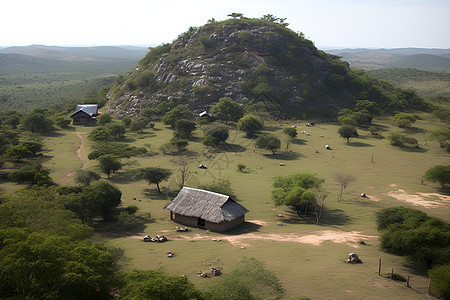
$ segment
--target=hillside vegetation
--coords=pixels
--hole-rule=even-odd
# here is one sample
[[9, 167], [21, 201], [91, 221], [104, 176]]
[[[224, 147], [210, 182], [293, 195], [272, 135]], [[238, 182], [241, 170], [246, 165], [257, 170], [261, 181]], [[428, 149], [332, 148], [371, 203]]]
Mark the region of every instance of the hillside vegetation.
[[255, 110], [266, 111], [274, 117], [305, 118], [314, 115], [332, 119], [342, 107], [354, 107], [356, 99], [368, 99], [378, 104], [381, 108], [390, 110], [411, 107], [423, 107], [423, 102], [413, 93], [399, 89], [366, 74], [362, 70], [351, 70], [347, 63], [334, 56], [318, 50], [310, 40], [305, 39], [302, 33], [296, 33], [277, 22], [266, 18], [260, 19], [239, 18], [218, 22], [212, 20], [202, 27], [190, 29], [171, 43], [152, 48], [148, 54], [141, 60], [132, 73], [119, 77], [109, 94], [108, 111], [118, 116], [137, 116], [142, 108], [155, 106], [164, 100], [170, 99], [177, 104], [186, 104], [196, 112], [206, 110], [221, 97], [229, 97], [240, 104], [251, 104]]

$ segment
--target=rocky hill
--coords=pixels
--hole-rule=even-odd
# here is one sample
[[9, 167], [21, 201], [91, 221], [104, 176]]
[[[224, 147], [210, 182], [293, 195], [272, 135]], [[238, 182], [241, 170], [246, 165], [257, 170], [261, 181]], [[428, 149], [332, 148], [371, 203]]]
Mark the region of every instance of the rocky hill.
[[155, 106], [162, 101], [170, 99], [177, 104], [186, 104], [195, 112], [206, 110], [221, 97], [229, 97], [243, 105], [249, 105], [249, 110], [266, 111], [276, 117], [291, 117], [304, 118], [312, 116], [333, 117], [342, 107], [352, 107], [357, 99], [368, 99], [379, 104], [380, 108], [399, 108], [412, 105], [420, 106], [423, 102], [413, 93], [400, 90], [367, 75], [363, 71], [350, 69], [349, 65], [338, 57], [318, 50], [310, 40], [305, 39], [302, 33], [296, 33], [281, 24], [263, 19], [248, 19], [242, 18], [217, 22], [213, 21], [199, 28], [191, 28], [171, 43], [152, 48], [131, 73], [119, 77], [108, 95], [107, 111], [118, 116], [128, 115], [136, 116], [142, 108]]

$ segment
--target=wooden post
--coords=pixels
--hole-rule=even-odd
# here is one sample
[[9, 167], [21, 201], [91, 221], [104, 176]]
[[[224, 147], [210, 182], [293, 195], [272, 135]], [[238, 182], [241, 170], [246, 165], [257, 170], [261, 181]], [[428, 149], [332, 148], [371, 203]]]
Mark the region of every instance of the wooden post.
[[374, 161], [374, 154], [372, 153], [371, 159], [371, 163], [375, 162]]
[[381, 276], [381, 257], [379, 260], [379, 266], [378, 275]]
[[430, 278], [429, 283], [427, 294], [430, 295], [431, 295], [431, 280]]
[[394, 275], [393, 266], [391, 269], [391, 280], [393, 280], [393, 273]]
[[408, 275], [407, 280], [407, 287], [410, 288], [410, 275]]

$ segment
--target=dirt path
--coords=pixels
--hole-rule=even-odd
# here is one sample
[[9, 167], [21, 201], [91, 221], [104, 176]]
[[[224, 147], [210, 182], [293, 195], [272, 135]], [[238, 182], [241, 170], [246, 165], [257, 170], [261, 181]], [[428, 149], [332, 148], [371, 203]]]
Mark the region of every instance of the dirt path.
[[81, 143], [79, 148], [78, 148], [76, 152], [78, 157], [82, 164], [81, 170], [82, 169], [84, 169], [86, 164], [86, 162], [81, 153], [81, 152], [83, 148], [84, 142], [83, 135], [87, 134], [85, 133], [87, 132], [77, 132], [75, 133], [80, 139]]
[[[220, 236], [208, 234], [180, 235], [177, 236], [167, 235], [170, 240], [210, 240], [218, 242], [222, 241], [226, 241], [230, 243], [234, 246], [246, 247], [250, 247], [249, 240], [258, 240], [278, 242], [289, 242], [307, 244], [319, 246], [326, 241], [330, 241], [336, 243], [344, 243], [351, 247], [356, 248], [360, 246], [359, 242], [362, 240], [374, 240], [378, 238], [377, 236], [370, 236], [361, 234], [359, 231], [353, 231], [349, 232], [333, 230], [325, 230], [321, 231], [316, 231], [301, 235], [294, 233], [277, 234], [247, 233], [238, 235]], [[143, 239], [143, 236], [132, 235], [128, 238]]]

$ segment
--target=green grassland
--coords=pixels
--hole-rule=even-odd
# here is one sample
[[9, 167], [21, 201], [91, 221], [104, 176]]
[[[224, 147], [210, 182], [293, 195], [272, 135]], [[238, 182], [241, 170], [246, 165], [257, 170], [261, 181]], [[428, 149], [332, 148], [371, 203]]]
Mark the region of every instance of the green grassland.
[[[410, 264], [402, 258], [380, 251], [374, 213], [382, 208], [401, 205], [421, 209], [431, 215], [450, 221], [449, 202], [433, 197], [426, 198], [437, 205], [432, 207], [416, 206], [396, 199], [386, 194], [392, 191], [416, 196], [420, 193], [443, 193], [438, 184], [422, 183], [422, 176], [429, 167], [438, 164], [448, 164], [449, 154], [440, 148], [437, 142], [428, 140], [425, 132], [444, 127], [425, 112], [409, 134], [419, 141], [420, 149], [404, 150], [391, 146], [385, 138], [390, 131], [402, 131], [393, 126], [390, 118], [381, 118], [374, 121], [382, 135], [373, 138], [367, 130], [358, 129], [360, 136], [348, 143], [337, 134], [338, 124], [328, 123], [306, 128], [306, 122], [282, 122], [266, 124], [265, 132], [284, 140], [283, 128], [296, 125], [299, 135], [286, 151], [284, 142], [277, 154], [254, 148], [254, 139], [247, 139], [243, 133], [232, 128], [227, 144], [218, 151], [208, 151], [200, 142], [204, 132], [199, 128], [190, 142], [187, 155], [191, 165], [187, 186], [196, 187], [222, 178], [230, 181], [240, 203], [251, 211], [246, 215], [247, 224], [223, 234], [197, 229], [184, 233], [174, 231], [177, 224], [172, 222], [163, 206], [176, 195], [180, 176], [177, 166], [172, 162], [177, 156], [162, 155], [158, 149], [172, 138], [172, 130], [157, 121], [154, 129], [149, 128], [139, 133], [128, 133], [125, 142], [149, 149], [148, 156], [123, 159], [124, 167], [109, 179], [102, 173], [103, 179], [115, 184], [121, 189], [123, 206], [134, 205], [139, 207], [140, 226], [127, 232], [109, 229], [107, 224], [99, 223], [95, 239], [110, 246], [123, 248], [125, 256], [122, 266], [123, 270], [152, 269], [175, 275], [186, 275], [196, 286], [203, 288], [216, 279], [196, 277], [198, 271], [208, 271], [209, 267], [220, 267], [226, 273], [241, 256], [254, 257], [265, 263], [266, 267], [277, 275], [286, 290], [285, 299], [294, 299], [303, 296], [319, 299], [425, 299], [428, 282], [425, 268]], [[312, 172], [325, 179], [324, 185], [330, 194], [325, 201], [325, 210], [319, 226], [311, 216], [304, 222], [286, 207], [275, 207], [270, 197], [272, 179], [276, 176], [287, 175], [303, 171]], [[73, 172], [83, 166], [76, 153], [81, 143], [78, 133], [83, 137], [82, 155], [86, 161], [84, 168], [100, 172], [97, 163], [87, 159], [90, 141], [85, 137], [92, 127], [72, 127], [45, 138], [45, 154], [49, 159], [44, 165], [49, 168], [56, 183], [63, 185], [73, 184]], [[163, 193], [158, 195], [155, 186], [133, 181], [131, 177], [135, 169], [150, 166], [169, 168], [174, 172], [169, 180], [161, 184]], [[325, 241], [318, 245], [295, 241], [289, 238], [294, 236], [317, 235], [323, 231], [330, 231], [348, 235], [341, 242]], [[411, 275], [411, 289], [400, 283], [378, 276], [378, 261], [381, 257], [383, 264], [383, 274], [392, 270], [404, 276]], [[335, 173], [347, 173], [357, 177], [345, 191], [343, 201], [337, 202], [339, 186], [334, 179]], [[146, 234], [163, 234], [170, 239], [165, 243], [144, 243], [140, 237]], [[348, 252], [356, 252], [365, 263], [357, 265], [344, 264]], [[226, 239], [240, 237], [250, 234], [258, 237], [233, 244]], [[359, 245], [359, 239], [352, 241], [350, 231], [361, 235], [367, 245]], [[240, 162], [247, 166], [246, 172], [238, 172], [236, 166]], [[18, 187], [11, 185], [0, 190], [5, 193]], [[175, 252], [174, 258], [168, 258], [165, 253], [169, 250]], [[196, 168], [201, 163], [207, 166], [206, 170]], [[358, 196], [363, 192], [367, 193], [368, 199]], [[327, 143], [334, 150], [324, 150]], [[309, 135], [299, 133], [306, 130]]]
[[406, 89], [415, 90], [420, 96], [430, 96], [439, 95], [449, 97], [450, 95], [450, 74], [446, 73], [439, 73], [419, 70], [417, 69], [406, 68], [402, 69], [398, 68], [389, 68], [385, 69], [380, 69], [367, 71], [367, 73], [378, 78], [386, 81], [396, 86]]

